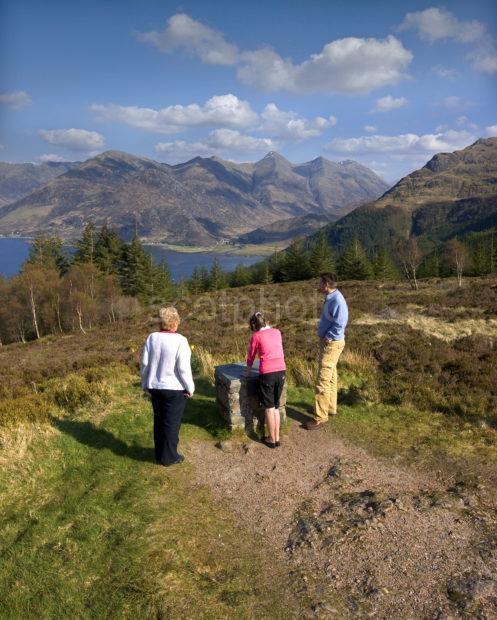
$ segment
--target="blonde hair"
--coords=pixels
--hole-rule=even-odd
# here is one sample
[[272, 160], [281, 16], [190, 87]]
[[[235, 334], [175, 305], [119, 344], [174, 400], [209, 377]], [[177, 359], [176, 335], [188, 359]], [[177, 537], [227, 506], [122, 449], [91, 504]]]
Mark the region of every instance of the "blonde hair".
[[159, 316], [160, 324], [162, 329], [171, 330], [176, 330], [180, 323], [180, 317], [176, 308], [172, 306], [168, 307], [164, 307], [159, 310]]

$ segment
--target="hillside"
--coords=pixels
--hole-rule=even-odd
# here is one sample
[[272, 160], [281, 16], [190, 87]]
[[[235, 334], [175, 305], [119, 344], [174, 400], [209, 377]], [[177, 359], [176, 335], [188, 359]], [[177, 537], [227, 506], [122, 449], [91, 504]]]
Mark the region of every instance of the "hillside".
[[[4, 552], [0, 570], [0, 616], [54, 618], [62, 609], [73, 617], [206, 618], [451, 618], [459, 620], [495, 618], [497, 585], [496, 440], [497, 367], [496, 278], [467, 280], [460, 290], [454, 281], [425, 281], [415, 293], [405, 283], [345, 282], [340, 286], [351, 308], [346, 348], [339, 362], [339, 414], [327, 427], [310, 434], [299, 426], [312, 407], [316, 357], [315, 327], [322, 302], [314, 281], [248, 287], [181, 299], [182, 332], [193, 346], [196, 393], [187, 404], [179, 441], [187, 463], [164, 471], [153, 462], [151, 409], [137, 381], [139, 356], [146, 334], [155, 329], [147, 307], [133, 319], [113, 321], [101, 327], [0, 348], [0, 543]], [[256, 436], [230, 435], [217, 410], [212, 366], [242, 359], [249, 335], [245, 319], [255, 303], [271, 315], [283, 333], [288, 373], [288, 420], [279, 450], [268, 450]]]
[[106, 222], [128, 237], [136, 228], [141, 237], [148, 240], [195, 245], [209, 245], [221, 238], [231, 238], [282, 219], [309, 214], [320, 214], [334, 220], [358, 204], [381, 195], [388, 186], [370, 170], [353, 162], [332, 163], [321, 158], [296, 167], [274, 151], [255, 164], [236, 164], [215, 158], [196, 158], [186, 163], [172, 166], [114, 151], [109, 151], [90, 159], [48, 182], [23, 198], [0, 208], [0, 234], [33, 234], [37, 232], [56, 233], [65, 238], [77, 236], [90, 218], [98, 225]]
[[79, 165], [79, 162], [48, 162], [39, 164], [25, 163], [19, 164], [0, 162], [0, 207], [18, 200], [29, 194], [46, 183], [50, 180]]
[[361, 206], [337, 222], [328, 225], [326, 231], [331, 244], [336, 247], [342, 247], [356, 235], [369, 248], [381, 245], [387, 245], [396, 237], [416, 236], [427, 250], [438, 242], [473, 231], [482, 231], [497, 225], [497, 138], [481, 139], [461, 151], [437, 154], [422, 168], [405, 177], [376, 201]]

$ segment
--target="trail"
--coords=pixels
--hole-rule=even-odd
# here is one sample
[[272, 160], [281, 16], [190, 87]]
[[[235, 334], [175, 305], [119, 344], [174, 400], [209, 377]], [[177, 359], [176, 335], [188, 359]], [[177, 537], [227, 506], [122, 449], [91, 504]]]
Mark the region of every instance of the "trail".
[[198, 483], [210, 487], [217, 498], [227, 502], [239, 519], [242, 531], [261, 533], [267, 543], [267, 553], [286, 563], [294, 592], [308, 597], [312, 604], [301, 611], [301, 617], [345, 618], [431, 618], [439, 620], [453, 618], [497, 618], [497, 528], [495, 492], [484, 485], [404, 468], [394, 462], [376, 458], [364, 450], [339, 438], [331, 425], [316, 432], [307, 432], [294, 420], [281, 448], [273, 450], [252, 441], [232, 441], [222, 450], [209, 443], [196, 441], [189, 446], [187, 454], [193, 465]]

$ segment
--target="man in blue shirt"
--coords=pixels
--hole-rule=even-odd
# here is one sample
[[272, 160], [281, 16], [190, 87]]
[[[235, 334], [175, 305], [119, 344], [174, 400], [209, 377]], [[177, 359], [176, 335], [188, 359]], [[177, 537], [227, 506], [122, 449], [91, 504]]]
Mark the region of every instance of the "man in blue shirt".
[[314, 430], [323, 426], [328, 420], [330, 415], [337, 415], [337, 363], [345, 345], [344, 335], [348, 319], [348, 306], [342, 294], [337, 288], [336, 274], [329, 272], [325, 272], [320, 275], [319, 291], [325, 296], [317, 332], [319, 340], [319, 361], [315, 400], [315, 417], [304, 425], [307, 430]]

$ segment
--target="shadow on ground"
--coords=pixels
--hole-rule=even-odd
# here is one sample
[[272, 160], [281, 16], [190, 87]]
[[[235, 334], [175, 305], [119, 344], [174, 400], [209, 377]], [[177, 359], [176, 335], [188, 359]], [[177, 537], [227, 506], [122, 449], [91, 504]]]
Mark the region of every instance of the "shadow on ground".
[[[80, 421], [66, 418], [54, 420], [54, 426], [66, 434], [71, 436], [84, 445], [101, 450], [109, 450], [116, 455], [144, 462], [155, 462], [154, 450], [152, 448], [133, 445], [129, 445], [110, 432], [89, 421]], [[227, 433], [229, 429], [225, 420], [220, 414], [216, 405], [214, 388], [207, 379], [197, 377], [195, 397], [187, 401], [182, 423], [196, 426], [205, 430], [215, 438]], [[138, 382], [132, 387], [141, 387]]]
[[57, 420], [53, 423], [58, 429], [74, 438], [80, 443], [89, 447], [101, 450], [109, 450], [117, 455], [139, 461], [146, 462], [154, 462], [154, 452], [152, 448], [136, 446], [130, 446], [116, 437], [110, 432], [88, 421], [81, 421], [66, 419]]

